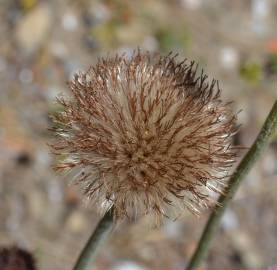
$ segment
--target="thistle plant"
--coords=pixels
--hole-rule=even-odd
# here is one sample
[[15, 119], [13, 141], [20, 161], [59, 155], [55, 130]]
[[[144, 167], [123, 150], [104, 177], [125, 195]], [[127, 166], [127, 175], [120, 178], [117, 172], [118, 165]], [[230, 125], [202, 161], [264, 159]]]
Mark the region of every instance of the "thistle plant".
[[197, 215], [201, 214], [203, 209], [212, 208], [216, 203], [214, 194], [224, 194], [228, 173], [236, 158], [236, 148], [232, 146], [232, 137], [236, 131], [236, 116], [232, 112], [231, 104], [221, 101], [218, 81], [207, 82], [207, 75], [197, 70], [197, 66], [194, 62], [178, 61], [176, 55], [161, 56], [142, 53], [138, 50], [129, 58], [124, 55], [101, 59], [87, 71], [77, 73], [69, 84], [71, 98], [61, 98], [56, 99], [63, 109], [52, 116], [55, 124], [52, 129], [57, 138], [51, 146], [54, 153], [60, 158], [56, 167], [57, 171], [68, 171], [71, 179], [83, 190], [84, 195], [97, 206], [105, 214], [88, 241], [75, 266], [74, 270], [89, 269], [98, 248], [111, 230], [113, 223], [124, 218], [135, 219], [145, 215], [152, 216], [155, 224], [160, 224], [163, 217], [178, 218], [186, 209]]
[[[235, 193], [244, 177], [264, 150], [277, 126], [277, 101], [274, 105], [258, 137], [227, 183], [229, 172], [236, 158], [237, 147], [232, 146], [232, 137], [237, 131], [236, 118], [229, 103], [223, 102], [220, 98], [220, 91], [217, 81], [213, 80], [209, 83], [203, 71], [199, 74], [194, 62], [178, 61], [176, 55], [160, 56], [141, 53], [138, 49], [130, 58], [123, 55], [99, 60], [97, 64], [85, 72], [78, 72], [69, 83], [71, 97], [66, 99], [62, 97], [57, 99], [63, 110], [53, 115], [54, 126], [52, 129], [57, 138], [51, 146], [53, 152], [60, 158], [56, 167], [57, 171], [68, 171], [72, 179], [83, 191], [85, 196], [97, 205], [99, 210], [105, 213], [80, 255], [74, 270], [90, 269], [97, 250], [110, 232], [115, 221], [125, 218], [134, 219], [146, 215], [154, 217], [155, 224], [159, 224], [163, 217], [179, 217], [187, 209], [198, 216], [204, 208], [218, 207], [210, 217], [194, 254], [187, 269], [197, 269], [206, 254], [224, 211]], [[218, 201], [214, 200], [216, 194], [220, 195]]]
[[176, 56], [155, 56], [137, 51], [129, 58], [123, 55], [99, 60], [97, 64], [85, 72], [78, 72], [68, 84], [72, 95], [71, 99], [59, 98], [58, 103], [64, 108], [52, 117], [56, 125], [53, 129], [56, 135], [56, 140], [52, 145], [53, 152], [62, 157], [56, 167], [57, 170], [65, 170], [70, 172], [73, 180], [80, 186], [86, 197], [95, 203], [101, 211], [108, 209], [102, 206], [112, 206], [114, 219], [119, 220], [125, 217], [133, 219], [146, 215], [151, 215], [158, 225], [163, 216], [175, 218], [180, 216], [186, 208], [198, 216], [203, 209], [214, 206], [213, 193], [222, 194], [229, 170], [235, 160], [236, 150], [231, 144], [233, 135], [236, 131], [236, 117], [232, 112], [230, 104], [221, 101], [218, 83], [214, 80], [209, 84], [204, 73], [197, 74], [197, 67], [194, 62], [178, 61]]

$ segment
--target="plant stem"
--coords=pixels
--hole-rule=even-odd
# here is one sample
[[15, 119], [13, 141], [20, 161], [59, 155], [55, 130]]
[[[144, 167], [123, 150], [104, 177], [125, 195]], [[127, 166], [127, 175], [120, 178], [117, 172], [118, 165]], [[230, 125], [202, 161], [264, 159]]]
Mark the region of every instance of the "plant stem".
[[276, 130], [277, 124], [277, 102], [276, 100], [260, 132], [254, 143], [240, 163], [231, 178], [230, 177], [228, 188], [225, 195], [221, 195], [218, 200], [220, 206], [211, 214], [200, 239], [198, 246], [186, 269], [189, 270], [195, 270], [199, 267], [209, 248], [213, 239], [218, 226], [226, 208], [228, 204], [233, 197], [239, 186], [244, 178], [248, 173], [254, 164], [261, 155], [264, 150], [269, 143], [271, 137]]
[[98, 249], [104, 242], [111, 231], [114, 223], [113, 222], [113, 208], [110, 208], [104, 216], [100, 221], [84, 247], [73, 269], [74, 270], [91, 270], [92, 268], [92, 264], [97, 253]]

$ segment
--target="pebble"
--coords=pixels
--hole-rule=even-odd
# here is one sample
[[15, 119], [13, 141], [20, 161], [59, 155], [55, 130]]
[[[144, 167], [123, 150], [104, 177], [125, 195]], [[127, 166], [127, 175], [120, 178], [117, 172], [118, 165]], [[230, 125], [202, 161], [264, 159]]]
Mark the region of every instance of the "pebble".
[[59, 183], [58, 181], [49, 181], [48, 186], [48, 197], [50, 202], [54, 204], [57, 203], [57, 204], [62, 203], [63, 196], [63, 192], [62, 188]]
[[269, 2], [268, 0], [252, 0], [252, 30], [258, 34], [265, 34], [268, 30], [266, 20], [269, 14], [270, 9]]
[[225, 47], [223, 48], [222, 48], [219, 55], [221, 63], [222, 66], [226, 69], [235, 69], [238, 67], [239, 59], [238, 51], [231, 47]]
[[221, 227], [226, 230], [230, 230], [237, 229], [239, 224], [238, 223], [238, 219], [236, 215], [232, 210], [228, 209], [227, 209], [223, 216], [222, 220], [221, 221]]
[[50, 166], [51, 161], [53, 157], [49, 154], [49, 149], [41, 147], [36, 153], [35, 155], [35, 159], [37, 164], [36, 165], [41, 169], [45, 168]]
[[269, 1], [267, 0], [252, 0], [252, 16], [255, 18], [259, 19], [266, 18], [269, 14], [270, 10]]
[[15, 32], [16, 38], [20, 46], [25, 53], [30, 54], [36, 51], [43, 43], [47, 37], [51, 26], [51, 14], [47, 5], [44, 4], [39, 5], [24, 16], [22, 20], [18, 22]]
[[62, 25], [65, 30], [70, 31], [75, 31], [78, 27], [78, 20], [76, 16], [74, 16], [76, 15], [72, 13], [68, 13], [64, 15], [62, 21]]
[[184, 8], [189, 8], [187, 9], [195, 10], [199, 8], [200, 8], [200, 7], [202, 4], [202, 0], [182, 0], [182, 2], [181, 2]]
[[71, 214], [68, 218], [65, 225], [68, 230], [73, 233], [80, 233], [87, 230], [88, 226], [87, 221], [83, 213], [82, 213], [78, 211], [75, 211], [71, 213]]
[[139, 265], [135, 263], [130, 261], [125, 261], [127, 262], [122, 262], [111, 268], [110, 270], [148, 270], [148, 269]]
[[47, 207], [47, 201], [45, 198], [43, 191], [37, 188], [33, 188], [32, 191], [28, 197], [27, 200], [28, 198], [29, 209], [34, 220], [38, 220], [42, 218], [44, 215], [45, 210]]
[[33, 72], [29, 69], [25, 68], [21, 70], [19, 74], [19, 78], [20, 82], [22, 82], [24, 84], [29, 84], [33, 82]]
[[182, 234], [182, 223], [178, 221], [172, 222], [171, 221], [164, 224], [163, 231], [166, 236], [171, 239], [177, 240], [181, 240]]
[[50, 50], [53, 55], [54, 56], [58, 58], [63, 59], [67, 56], [68, 52], [68, 50], [66, 46], [63, 42], [56, 41], [52, 43], [51, 42], [50, 49]]

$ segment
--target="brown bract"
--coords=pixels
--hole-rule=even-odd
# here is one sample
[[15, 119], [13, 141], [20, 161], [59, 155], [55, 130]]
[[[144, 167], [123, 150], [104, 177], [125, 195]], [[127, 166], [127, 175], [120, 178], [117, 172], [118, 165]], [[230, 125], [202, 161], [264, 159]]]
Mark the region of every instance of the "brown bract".
[[236, 117], [232, 113], [229, 103], [222, 103], [217, 82], [213, 80], [209, 85], [206, 81], [208, 77], [202, 73], [197, 76], [197, 68], [194, 63], [178, 62], [175, 56], [155, 56], [137, 51], [129, 58], [123, 55], [99, 60], [97, 64], [85, 72], [75, 74], [74, 78], [69, 84], [72, 95], [70, 99], [59, 98], [58, 102], [64, 108], [53, 116], [55, 126], [53, 130], [56, 135], [56, 140], [52, 145], [53, 152], [61, 157], [56, 169], [70, 171], [74, 181], [80, 185], [85, 195], [96, 203], [100, 208], [113, 204], [116, 218], [127, 217], [131, 218], [150, 214], [160, 220], [161, 216], [176, 217], [187, 209], [197, 214], [204, 208], [212, 206], [214, 193], [222, 193], [226, 177], [235, 159], [235, 149], [231, 147], [232, 135], [234, 134]]

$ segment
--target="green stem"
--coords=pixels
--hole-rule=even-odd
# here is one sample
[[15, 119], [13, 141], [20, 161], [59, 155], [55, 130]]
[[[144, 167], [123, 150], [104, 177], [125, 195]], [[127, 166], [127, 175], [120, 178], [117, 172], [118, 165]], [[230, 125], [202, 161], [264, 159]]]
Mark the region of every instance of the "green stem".
[[92, 264], [94, 260], [97, 253], [98, 249], [101, 245], [104, 242], [111, 231], [114, 223], [113, 222], [113, 208], [111, 208], [104, 216], [100, 221], [97, 226], [96, 228], [90, 237], [81, 253], [73, 269], [74, 270], [91, 270], [92, 268]]
[[195, 270], [199, 267], [209, 248], [214, 237], [216, 231], [219, 225], [221, 219], [228, 204], [233, 197], [239, 186], [244, 178], [248, 173], [254, 164], [261, 155], [264, 150], [269, 143], [271, 137], [276, 130], [277, 124], [277, 102], [276, 100], [260, 132], [254, 143], [240, 163], [236, 170], [230, 179], [229, 182], [228, 188], [225, 195], [221, 195], [218, 200], [220, 206], [211, 214], [200, 239], [197, 248], [186, 269], [189, 270]]

